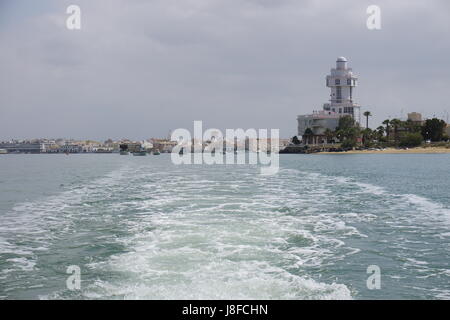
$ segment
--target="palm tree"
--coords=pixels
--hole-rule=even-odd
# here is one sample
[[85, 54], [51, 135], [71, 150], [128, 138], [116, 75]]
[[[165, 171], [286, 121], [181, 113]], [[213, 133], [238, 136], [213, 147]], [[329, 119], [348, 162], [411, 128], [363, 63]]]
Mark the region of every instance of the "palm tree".
[[398, 119], [393, 119], [389, 122], [394, 126], [394, 139], [396, 143], [398, 139], [398, 128], [402, 125], [402, 121]]
[[370, 144], [372, 142], [373, 138], [373, 131], [371, 129], [367, 128], [363, 130], [362, 133], [363, 144], [366, 146]]
[[387, 140], [389, 140], [389, 137], [390, 133], [389, 135], [390, 128], [389, 130], [390, 121], [391, 120], [387, 119], [383, 121], [382, 124], [386, 125], [386, 132]]
[[324, 134], [326, 138], [327, 143], [331, 143], [330, 142], [333, 138], [335, 134], [333, 131], [328, 128], [327, 128], [324, 133]]
[[377, 134], [377, 139], [378, 141], [382, 140], [382, 139], [384, 135], [385, 130], [383, 126], [379, 126], [379, 128], [378, 126], [376, 130]]
[[370, 111], [366, 111], [362, 114], [366, 117], [366, 129], [368, 129], [368, 125], [369, 117], [372, 116]]

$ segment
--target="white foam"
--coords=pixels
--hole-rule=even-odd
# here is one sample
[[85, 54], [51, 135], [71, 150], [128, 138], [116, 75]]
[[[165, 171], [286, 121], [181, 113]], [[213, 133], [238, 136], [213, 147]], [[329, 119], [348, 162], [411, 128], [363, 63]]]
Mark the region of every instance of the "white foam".
[[15, 263], [16, 266], [20, 268], [20, 270], [25, 271], [33, 271], [36, 264], [36, 262], [35, 261], [24, 258], [12, 258], [10, 259], [6, 259], [6, 261]]
[[[426, 198], [391, 194], [384, 188], [351, 179], [282, 168], [276, 177], [263, 177], [246, 173], [237, 175], [240, 183], [222, 172], [218, 181], [214, 180], [214, 173], [200, 174], [189, 168], [183, 169], [177, 168], [167, 174], [139, 166], [113, 172], [108, 176], [40, 201], [17, 205], [3, 227], [26, 237], [32, 245], [27, 247], [17, 245], [0, 230], [0, 247], [19, 255], [7, 261], [20, 270], [33, 270], [38, 248], [44, 250], [74, 230], [72, 225], [82, 220], [100, 219], [107, 226], [118, 221], [113, 218], [120, 215], [120, 236], [85, 240], [92, 241], [102, 239], [105, 243], [124, 246], [124, 251], [102, 259], [96, 259], [85, 267], [104, 277], [82, 289], [80, 298], [173, 299], [351, 299], [353, 293], [346, 284], [319, 277], [317, 267], [330, 266], [362, 250], [348, 245], [349, 240], [367, 238], [358, 229], [362, 221], [368, 225], [381, 217], [386, 224], [392, 223], [394, 227], [411, 227], [410, 220], [422, 212], [445, 213], [446, 208]], [[387, 206], [393, 211], [408, 208], [414, 209], [406, 216], [388, 217]], [[367, 205], [368, 212], [358, 211], [358, 206], [348, 205], [352, 200]], [[66, 298], [67, 291], [42, 296], [46, 298]], [[425, 268], [428, 262], [424, 259], [406, 262]], [[139, 181], [130, 181], [128, 177], [135, 177]]]
[[[203, 178], [197, 179], [202, 183], [190, 183], [190, 177], [173, 182], [169, 176], [164, 183], [155, 188], [149, 185], [145, 192], [155, 192], [147, 199], [128, 203], [129, 210], [140, 209], [140, 218], [128, 222], [128, 237], [117, 239], [129, 252], [113, 256], [107, 261], [92, 263], [89, 267], [98, 271], [119, 273], [123, 276], [115, 280], [98, 282], [83, 292], [86, 298], [105, 297], [168, 299], [240, 299], [351, 299], [351, 292], [344, 284], [320, 282], [308, 276], [305, 268], [323, 265], [357, 252], [359, 249], [347, 247], [342, 239], [356, 235], [358, 231], [344, 222], [334, 213], [315, 215], [316, 208], [310, 206], [311, 199], [298, 196], [296, 180], [282, 175], [288, 172], [282, 172], [279, 179], [267, 179], [248, 174], [240, 185], [228, 180], [213, 190], [224, 190], [204, 197], [203, 187], [218, 184]], [[252, 197], [248, 198], [245, 194], [248, 185], [252, 188]], [[142, 198], [144, 190], [135, 189], [136, 196]], [[329, 193], [324, 186], [324, 194]]]
[[445, 207], [441, 204], [433, 201], [424, 197], [413, 194], [406, 194], [401, 196], [419, 210], [423, 213], [427, 214], [428, 217], [438, 219], [447, 223], [450, 223], [450, 209]]
[[[0, 253], [3, 254], [15, 255], [16, 257], [7, 259], [8, 265], [8, 269], [3, 269], [2, 272], [6, 270], [32, 271], [37, 263], [37, 255], [43, 251], [48, 251], [53, 242], [62, 237], [64, 233], [70, 232], [70, 227], [73, 219], [78, 219], [79, 209], [84, 206], [83, 199], [101, 192], [101, 188], [116, 183], [119, 178], [123, 175], [125, 168], [114, 171], [101, 178], [91, 181], [89, 185], [75, 185], [66, 190], [55, 195], [29, 202], [18, 203], [10, 211], [3, 214], [0, 226]], [[108, 189], [102, 191], [108, 194]]]

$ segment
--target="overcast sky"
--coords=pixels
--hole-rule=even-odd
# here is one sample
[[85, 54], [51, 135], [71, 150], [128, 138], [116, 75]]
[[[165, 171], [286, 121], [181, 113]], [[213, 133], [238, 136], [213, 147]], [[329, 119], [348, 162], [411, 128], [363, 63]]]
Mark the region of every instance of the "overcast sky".
[[[387, 117], [406, 117], [406, 112], [421, 112], [428, 117], [435, 115], [445, 120], [450, 109], [450, 0], [413, 1], [409, 0], [388, 1], [212, 0], [40, 0], [0, 0], [0, 139], [43, 137], [90, 138], [99, 139], [128, 137], [134, 139], [167, 136], [168, 132], [177, 128], [192, 129], [194, 120], [203, 120], [205, 128], [279, 128], [283, 138], [296, 135], [296, 116], [320, 109], [330, 96], [324, 79], [339, 56], [347, 57], [350, 66], [359, 77], [359, 86], [355, 91], [355, 101], [374, 114], [369, 124], [376, 128]], [[66, 7], [71, 4], [80, 5], [82, 12], [82, 30], [71, 31], [66, 28]], [[366, 8], [372, 4], [381, 6], [382, 30], [368, 30]]]

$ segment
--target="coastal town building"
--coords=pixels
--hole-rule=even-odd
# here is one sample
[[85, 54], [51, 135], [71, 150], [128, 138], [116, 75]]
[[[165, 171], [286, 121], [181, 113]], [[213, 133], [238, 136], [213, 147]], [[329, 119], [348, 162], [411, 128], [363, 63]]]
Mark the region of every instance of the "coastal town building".
[[153, 138], [149, 140], [153, 145], [154, 150], [157, 150], [163, 153], [170, 153], [172, 150], [177, 144], [177, 142], [176, 141], [172, 141], [168, 139], [161, 139]]
[[125, 141], [119, 144], [120, 150], [120, 151], [135, 152], [139, 152], [142, 150], [142, 146], [141, 143], [128, 141]]
[[290, 139], [272, 138], [258, 138], [254, 139], [246, 138], [244, 142], [244, 150], [252, 152], [278, 152], [286, 147], [290, 143]]
[[[119, 153], [120, 151], [137, 152], [143, 149], [148, 151], [154, 149], [155, 147], [151, 139], [140, 141], [132, 141], [127, 139], [123, 139], [118, 141], [114, 141], [110, 139], [104, 142], [100, 142], [92, 140], [84, 140], [62, 139], [40, 139], [20, 140], [0, 141], [0, 147], [3, 153], [87, 153]], [[156, 146], [163, 152], [171, 152], [172, 148], [177, 144], [176, 142], [163, 139], [155, 139], [160, 143]]]
[[0, 143], [0, 149], [3, 149], [7, 151], [7, 153], [41, 153], [41, 143], [37, 142], [21, 141], [11, 141], [9, 142], [4, 142]]
[[332, 68], [330, 73], [326, 78], [326, 86], [330, 88], [330, 97], [329, 102], [325, 103], [321, 111], [315, 111], [311, 114], [297, 116], [298, 128], [298, 136], [302, 138], [304, 144], [320, 144], [326, 141], [325, 133], [327, 129], [334, 131], [338, 125], [340, 117], [347, 115], [353, 117], [358, 124], [360, 123], [360, 106], [354, 102], [354, 89], [357, 85], [358, 78], [348, 66], [346, 57], [338, 57], [336, 63], [336, 68]]
[[412, 112], [407, 114], [407, 121], [413, 122], [412, 123], [420, 126], [423, 125], [424, 121], [422, 118], [422, 113]]
[[83, 148], [81, 145], [75, 144], [67, 144], [63, 146], [62, 145], [59, 149], [59, 152], [66, 153], [81, 153], [83, 152]]

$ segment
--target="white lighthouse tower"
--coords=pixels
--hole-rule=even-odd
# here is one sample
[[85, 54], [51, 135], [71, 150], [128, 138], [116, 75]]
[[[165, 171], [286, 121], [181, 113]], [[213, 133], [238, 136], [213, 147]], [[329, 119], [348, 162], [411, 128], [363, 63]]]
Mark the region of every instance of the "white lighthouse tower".
[[327, 129], [334, 131], [337, 127], [339, 123], [339, 119], [343, 116], [349, 115], [353, 117], [358, 126], [360, 123], [360, 106], [353, 101], [354, 89], [357, 85], [357, 78], [353, 73], [352, 69], [347, 67], [347, 59], [344, 57], [338, 57], [336, 63], [336, 68], [331, 69], [331, 73], [326, 76], [326, 84], [331, 90], [329, 102], [323, 105], [323, 110], [315, 111], [311, 114], [297, 116], [298, 126], [298, 136], [303, 137], [304, 144], [317, 144], [324, 143], [326, 139], [325, 133]]
[[347, 59], [344, 57], [338, 57], [336, 63], [336, 68], [331, 69], [331, 73], [326, 78], [326, 83], [327, 87], [331, 88], [330, 99], [330, 103], [325, 103], [323, 107], [324, 111], [329, 111], [337, 113], [341, 116], [346, 115], [351, 115], [355, 119], [357, 123], [360, 123], [360, 106], [354, 102], [353, 97], [354, 89], [357, 85], [357, 77], [353, 74], [352, 69], [347, 67]]

